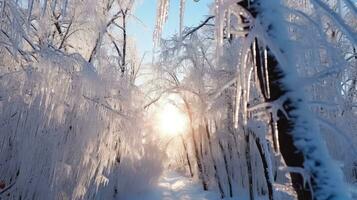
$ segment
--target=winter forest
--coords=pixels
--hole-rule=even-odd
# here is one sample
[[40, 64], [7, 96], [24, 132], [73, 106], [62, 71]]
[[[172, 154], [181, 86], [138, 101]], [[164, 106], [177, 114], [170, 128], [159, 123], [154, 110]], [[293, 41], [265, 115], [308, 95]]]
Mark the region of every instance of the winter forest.
[[[217, 200], [221, 199], [242, 200], [357, 200], [357, 0], [350, 0], [0, 0], [0, 200]], [[153, 5], [155, 12], [152, 24], [147, 24], [137, 15], [146, 16], [144, 5]], [[139, 25], [153, 31], [133, 33]], [[175, 26], [168, 26], [168, 20], [177, 18]], [[203, 4], [208, 12], [198, 11], [198, 5]], [[193, 21], [193, 13], [200, 15], [200, 20]], [[150, 47], [149, 53], [142, 50], [144, 44]]]

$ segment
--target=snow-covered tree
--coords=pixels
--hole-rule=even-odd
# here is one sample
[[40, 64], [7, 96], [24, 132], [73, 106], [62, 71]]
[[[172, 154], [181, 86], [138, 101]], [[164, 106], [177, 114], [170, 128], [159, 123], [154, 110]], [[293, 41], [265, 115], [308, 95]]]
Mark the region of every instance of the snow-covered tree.
[[[259, 195], [267, 195], [270, 199], [283, 198], [277, 188], [282, 186], [287, 189], [290, 181], [298, 199], [349, 199], [346, 181], [353, 184], [353, 174], [356, 138], [353, 127], [355, 123], [354, 94], [356, 90], [354, 73], [355, 69], [356, 7], [351, 1], [235, 1], [223, 1], [217, 0], [214, 4], [214, 16], [210, 16], [197, 27], [185, 30], [170, 40], [161, 40], [162, 51], [159, 65], [163, 66], [162, 73], [167, 75], [163, 77], [168, 92], [183, 93], [196, 110], [195, 125], [196, 132], [207, 125], [207, 132], [214, 133], [214, 144], [205, 138], [200, 136], [201, 143], [206, 152], [212, 151], [212, 143], [215, 155], [208, 159], [203, 158], [202, 169], [204, 176], [198, 176], [204, 183], [213, 178], [213, 187], [217, 187], [222, 196], [232, 196], [232, 179], [235, 187], [248, 190], [250, 200]], [[160, 31], [167, 16], [165, 7], [159, 7], [156, 38], [160, 36]], [[337, 165], [330, 155], [344, 163], [343, 167]], [[213, 17], [215, 21], [215, 31], [211, 28]], [[346, 105], [349, 105], [348, 117], [346, 117]], [[216, 52], [212, 52], [212, 45], [216, 45]], [[234, 177], [236, 172], [240, 172], [241, 177]], [[289, 180], [284, 177], [285, 173], [289, 173]], [[161, 1], [164, 6], [170, 1]], [[212, 33], [216, 34], [213, 42]], [[192, 148], [193, 156], [196, 150]], [[202, 157], [209, 154], [202, 153]]]
[[[133, 83], [137, 72], [139, 61], [134, 60], [132, 47], [125, 29], [133, 6], [133, 1], [118, 1], [110, 0], [96, 1], [88, 0], [82, 1], [52, 0], [40, 1], [36, 0], [22, 1], [9, 0], [0, 2], [1, 6], [0, 17], [0, 83], [0, 122], [0, 180], [2, 184], [0, 198], [9, 199], [113, 199], [122, 198], [131, 192], [130, 184], [136, 184], [136, 190], [144, 190], [157, 178], [161, 171], [160, 153], [156, 146], [152, 144], [148, 136], [143, 144], [144, 130], [146, 117], [143, 109], [144, 95]], [[143, 171], [143, 166], [147, 166], [147, 171]]]

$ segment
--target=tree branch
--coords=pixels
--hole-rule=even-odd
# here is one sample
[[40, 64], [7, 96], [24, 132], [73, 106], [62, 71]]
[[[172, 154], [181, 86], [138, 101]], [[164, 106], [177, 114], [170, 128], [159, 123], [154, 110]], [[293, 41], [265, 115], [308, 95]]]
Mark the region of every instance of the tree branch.
[[198, 26], [194, 28], [187, 33], [182, 37], [182, 41], [183, 40], [188, 36], [192, 34], [197, 31], [204, 26], [207, 25], [208, 22], [216, 16], [210, 16]]

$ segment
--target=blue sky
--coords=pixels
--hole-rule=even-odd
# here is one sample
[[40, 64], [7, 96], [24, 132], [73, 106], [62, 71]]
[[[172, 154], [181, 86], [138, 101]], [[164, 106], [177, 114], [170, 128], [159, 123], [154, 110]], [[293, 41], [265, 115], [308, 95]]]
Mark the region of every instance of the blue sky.
[[[152, 40], [152, 36], [155, 24], [156, 14], [157, 0], [139, 0], [134, 10], [134, 14], [138, 19], [144, 23], [144, 25], [136, 20], [131, 21], [128, 32], [130, 36], [135, 38], [140, 54], [146, 52], [151, 55], [153, 43]], [[214, 0], [200, 0], [198, 3], [193, 0], [186, 0], [186, 6], [184, 22], [184, 26], [194, 26], [198, 24], [205, 19], [205, 16], [209, 14], [209, 6]], [[164, 28], [163, 33], [163, 37], [167, 37], [179, 31], [179, 6], [180, 0], [170, 0], [170, 8], [168, 20]]]

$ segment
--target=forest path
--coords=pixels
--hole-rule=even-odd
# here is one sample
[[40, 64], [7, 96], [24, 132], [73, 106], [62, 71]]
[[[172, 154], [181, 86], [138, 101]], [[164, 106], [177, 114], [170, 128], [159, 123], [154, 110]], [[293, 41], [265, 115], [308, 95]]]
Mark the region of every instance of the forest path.
[[163, 173], [163, 174], [159, 180], [158, 186], [161, 193], [162, 200], [215, 200], [220, 199], [218, 194], [214, 192], [203, 191], [202, 187], [199, 183], [194, 181], [190, 178], [180, 175], [179, 173], [167, 171]]
[[122, 200], [183, 200], [220, 200], [219, 194], [213, 191], [203, 191], [202, 185], [198, 182], [195, 181], [188, 177], [186, 177], [176, 172], [170, 171], [164, 171], [159, 180], [157, 184], [152, 186], [152, 189], [142, 192], [136, 193], [132, 193], [128, 196], [120, 198]]
[[[161, 176], [158, 183], [157, 187], [152, 195], [146, 196], [145, 200], [192, 200], [219, 200], [221, 199], [218, 193], [213, 191], [204, 191], [201, 184], [188, 177], [186, 177], [176, 172], [170, 171], [165, 171]], [[277, 199], [287, 200], [291, 200], [296, 199], [294, 192], [289, 190], [281, 185], [276, 184], [275, 197]], [[242, 193], [242, 196], [238, 196], [231, 198], [225, 198], [225, 200], [245, 199], [249, 199], [247, 195]], [[255, 199], [258, 200], [268, 200], [268, 196], [256, 196]]]

